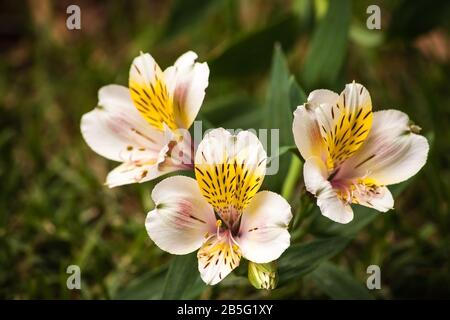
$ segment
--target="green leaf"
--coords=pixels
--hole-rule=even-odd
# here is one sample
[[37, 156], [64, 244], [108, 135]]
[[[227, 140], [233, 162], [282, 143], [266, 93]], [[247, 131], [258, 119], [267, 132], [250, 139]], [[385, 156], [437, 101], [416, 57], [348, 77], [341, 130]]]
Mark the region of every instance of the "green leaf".
[[272, 49], [275, 43], [278, 42], [285, 48], [290, 48], [294, 43], [300, 31], [298, 24], [298, 18], [294, 15], [288, 15], [261, 29], [247, 34], [238, 35], [227, 47], [208, 62], [210, 67], [212, 76], [237, 76], [242, 77], [243, 74], [249, 74], [255, 72], [261, 72], [265, 70], [270, 62]]
[[[276, 149], [281, 145], [293, 145], [292, 128], [292, 123], [293, 119], [291, 103], [291, 79], [290, 74], [285, 57], [280, 46], [276, 45], [274, 49], [269, 86], [266, 102], [262, 116], [263, 128], [279, 130], [279, 137], [278, 146], [275, 141], [271, 141], [272, 133], [268, 133], [267, 151], [269, 156], [273, 153], [278, 154], [278, 150], [269, 150], [269, 146], [276, 145]], [[273, 191], [280, 191], [288, 170], [291, 157], [282, 157], [278, 158], [279, 162], [278, 173], [274, 175], [266, 176], [265, 180], [265, 184], [270, 187]]]
[[294, 145], [290, 146], [283, 146], [279, 148], [277, 153], [273, 155], [268, 159], [268, 163], [270, 163], [270, 161], [278, 157], [280, 157], [284, 155], [289, 152], [296, 155], [300, 158], [301, 157], [297, 147]]
[[187, 255], [179, 256], [174, 257], [170, 265], [166, 278], [162, 295], [162, 299], [192, 299], [199, 295], [206, 287], [205, 283], [201, 279], [198, 270], [196, 253], [192, 253]]
[[210, 0], [175, 0], [172, 6], [171, 13], [166, 25], [164, 37], [167, 39], [175, 35], [181, 31], [186, 31], [186, 27], [196, 22], [200, 22], [205, 14], [208, 10], [210, 6], [214, 4], [216, 5], [221, 2]]
[[332, 237], [329, 238], [314, 240], [308, 243], [291, 245], [282, 256], [279, 261], [280, 286], [287, 283], [292, 280], [304, 275], [312, 271], [322, 262], [331, 258], [343, 250], [350, 240], [345, 237]]
[[293, 119], [290, 96], [291, 98], [291, 78], [286, 59], [280, 45], [275, 45], [271, 68], [270, 81], [263, 118], [263, 122], [268, 129], [280, 129], [280, 141], [281, 145], [293, 145], [292, 129], [291, 128]]
[[294, 112], [298, 106], [306, 102], [307, 98], [303, 88], [302, 89], [296, 80], [295, 80], [294, 76], [291, 76], [290, 81], [290, 91], [289, 89], [291, 108], [292, 112]]
[[323, 17], [313, 35], [310, 45], [303, 67], [301, 75], [302, 83], [309, 91], [319, 87], [334, 88], [344, 62], [346, 54], [351, 14], [351, 4], [350, 0], [331, 0], [325, 17]]
[[[240, 92], [229, 94], [222, 94], [216, 98], [207, 102], [201, 109], [200, 114], [205, 116], [212, 123], [217, 126], [221, 126], [233, 120], [236, 120], [236, 124], [239, 129], [240, 121], [239, 123], [240, 118], [253, 112], [261, 113], [260, 105], [256, 103], [255, 99], [247, 94]], [[230, 126], [225, 128], [231, 128]]]
[[162, 268], [148, 273], [131, 281], [126, 287], [118, 292], [116, 296], [112, 298], [120, 300], [125, 300], [129, 299], [131, 300], [154, 299], [161, 299], [161, 294], [164, 287], [165, 280], [165, 276], [168, 268], [164, 267]]
[[[290, 164], [285, 178], [282, 186], [281, 193], [282, 196], [289, 201], [293, 194], [296, 186], [301, 175], [302, 167], [302, 158], [298, 149], [295, 145], [288, 150], [292, 152], [297, 156], [295, 157], [290, 157]], [[289, 80], [289, 97], [291, 108], [291, 113], [293, 113], [297, 107], [302, 104], [306, 101], [306, 96], [303, 90], [295, 80], [294, 76], [291, 76]], [[282, 153], [282, 148], [287, 148], [283, 146], [280, 150], [280, 156]]]
[[345, 299], [372, 300], [374, 298], [363, 284], [357, 280], [347, 271], [330, 262], [324, 262], [318, 266], [308, 277], [315, 283], [318, 288], [332, 299], [338, 299], [342, 300]]

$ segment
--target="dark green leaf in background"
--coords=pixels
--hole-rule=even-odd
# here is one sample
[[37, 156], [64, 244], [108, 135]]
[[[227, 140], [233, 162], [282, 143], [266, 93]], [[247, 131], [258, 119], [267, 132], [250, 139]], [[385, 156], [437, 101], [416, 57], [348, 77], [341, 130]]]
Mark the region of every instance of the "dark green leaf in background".
[[[266, 104], [262, 116], [263, 127], [269, 130], [268, 135], [267, 148], [268, 156], [272, 156], [272, 154], [277, 154], [279, 150], [271, 150], [272, 142], [270, 129], [279, 130], [279, 139], [277, 147], [289, 145], [293, 145], [292, 128], [292, 123], [293, 117], [290, 97], [291, 91], [291, 83], [290, 74], [285, 57], [280, 45], [276, 45], [274, 51], [272, 62], [269, 85], [267, 95]], [[276, 175], [269, 175], [265, 177], [265, 185], [270, 187], [273, 191], [280, 191], [284, 180], [285, 180], [289, 166], [291, 155], [286, 155], [279, 158], [279, 169]], [[273, 144], [276, 145], [276, 140]]]
[[307, 98], [307, 97], [303, 89], [298, 83], [295, 79], [294, 76], [291, 76], [290, 81], [290, 90], [289, 90], [291, 109], [293, 113], [297, 108], [299, 106], [305, 102], [306, 102]]
[[162, 299], [191, 299], [201, 294], [201, 293], [206, 287], [205, 283], [201, 280], [198, 268], [198, 262], [196, 253], [191, 253], [191, 254], [174, 257], [170, 265], [166, 278], [162, 295]]
[[319, 289], [333, 299], [341, 299], [339, 300], [347, 299], [370, 300], [374, 299], [365, 285], [356, 279], [347, 271], [330, 262], [323, 262], [308, 276], [316, 285]]
[[220, 1], [214, 0], [176, 0], [173, 1], [171, 13], [168, 19], [165, 30], [164, 38], [169, 38], [180, 32], [185, 31], [188, 26], [192, 23], [199, 22], [201, 21], [202, 17], [208, 10], [211, 5], [216, 4], [220, 4]]
[[349, 239], [345, 237], [332, 237], [330, 238], [313, 240], [313, 241], [307, 243], [291, 245], [282, 256], [279, 261], [279, 267], [278, 271], [280, 276], [279, 286], [286, 284], [290, 281], [300, 277], [312, 271], [322, 262], [333, 257], [345, 248], [349, 241]]
[[125, 288], [120, 290], [116, 296], [114, 296], [114, 299], [124, 300], [125, 299], [135, 300], [152, 299], [161, 299], [162, 291], [164, 287], [166, 275], [168, 268], [164, 267], [156, 271], [152, 271], [137, 278], [130, 282]]
[[298, 23], [298, 18], [294, 15], [288, 15], [262, 29], [246, 34], [240, 35], [222, 51], [208, 62], [211, 70], [211, 77], [222, 76], [233, 76], [242, 77], [242, 75], [257, 72], [261, 72], [266, 71], [271, 59], [274, 44], [278, 42], [286, 49], [291, 47], [294, 43], [300, 31]]
[[351, 14], [351, 4], [350, 0], [330, 0], [329, 7], [327, 13], [320, 22], [313, 35], [301, 73], [301, 83], [308, 91], [322, 87], [331, 89], [335, 88], [338, 77], [346, 57], [349, 30]]

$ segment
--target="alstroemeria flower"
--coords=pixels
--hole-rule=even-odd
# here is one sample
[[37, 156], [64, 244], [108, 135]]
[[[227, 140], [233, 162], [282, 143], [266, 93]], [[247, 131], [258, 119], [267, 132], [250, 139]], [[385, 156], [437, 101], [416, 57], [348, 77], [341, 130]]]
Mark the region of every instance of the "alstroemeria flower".
[[196, 63], [197, 55], [190, 50], [177, 59], [174, 65], [168, 68], [163, 72], [150, 54], [142, 54], [134, 59], [129, 74], [129, 88], [118, 85], [109, 85], [101, 88], [98, 93], [99, 101], [96, 108], [82, 117], [81, 124], [81, 132], [88, 145], [97, 153], [109, 159], [123, 163], [108, 174], [106, 184], [110, 187], [151, 180], [163, 174], [177, 170], [193, 168], [191, 136], [187, 130], [193, 122], [202, 104], [208, 84], [209, 70], [207, 63]]
[[304, 160], [304, 178], [306, 189], [317, 197], [317, 203], [323, 215], [339, 223], [349, 223], [353, 218], [353, 212], [350, 204], [359, 204], [384, 212], [393, 208], [394, 202], [392, 195], [386, 186], [404, 181], [416, 174], [426, 162], [429, 147], [426, 138], [414, 133], [416, 126], [411, 125], [408, 117], [405, 113], [395, 110], [385, 110], [372, 113], [372, 105], [369, 93], [360, 83], [347, 84], [341, 95], [328, 90], [315, 90], [309, 95], [307, 103], [298, 107], [294, 114], [293, 131], [296, 144]]
[[202, 279], [208, 284], [214, 285], [224, 278], [239, 265], [241, 256], [256, 263], [266, 263], [277, 259], [290, 244], [290, 236], [287, 227], [292, 217], [290, 206], [284, 198], [270, 191], [258, 191], [264, 178], [266, 167], [266, 153], [257, 137], [249, 131], [242, 131], [234, 136], [224, 129], [213, 129], [200, 143], [195, 158], [195, 167], [196, 179], [182, 176], [169, 177], [156, 185], [151, 195], [156, 208], [147, 214], [146, 229], [151, 239], [163, 250], [176, 255], [188, 254], [198, 249], [198, 268]]

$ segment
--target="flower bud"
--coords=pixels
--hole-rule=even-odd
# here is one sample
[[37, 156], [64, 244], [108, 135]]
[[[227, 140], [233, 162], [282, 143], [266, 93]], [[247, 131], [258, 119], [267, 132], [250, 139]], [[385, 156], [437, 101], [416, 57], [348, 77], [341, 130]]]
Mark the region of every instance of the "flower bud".
[[276, 262], [264, 263], [256, 263], [249, 261], [248, 268], [248, 277], [250, 282], [255, 288], [260, 289], [265, 289], [267, 290], [275, 288], [278, 280], [278, 275], [276, 269]]

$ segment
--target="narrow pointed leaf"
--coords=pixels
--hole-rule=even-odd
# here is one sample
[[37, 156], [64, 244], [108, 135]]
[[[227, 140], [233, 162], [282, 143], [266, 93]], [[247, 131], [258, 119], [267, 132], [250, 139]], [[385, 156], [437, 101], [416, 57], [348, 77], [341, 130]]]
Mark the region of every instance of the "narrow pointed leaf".
[[350, 0], [331, 0], [326, 15], [322, 18], [313, 35], [301, 73], [302, 84], [309, 90], [315, 89], [320, 87], [331, 88], [335, 86], [346, 56], [351, 13], [351, 4]]
[[180, 256], [175, 256], [170, 265], [166, 278], [162, 295], [162, 299], [192, 299], [199, 295], [206, 287], [204, 283], [201, 279], [198, 270], [196, 253], [191, 253], [191, 254]]
[[347, 271], [330, 262], [327, 261], [322, 263], [308, 276], [316, 285], [323, 292], [332, 299], [347, 300], [351, 299], [354, 300], [371, 300], [375, 298], [373, 296], [365, 285], [365, 282], [361, 282], [356, 279]]

